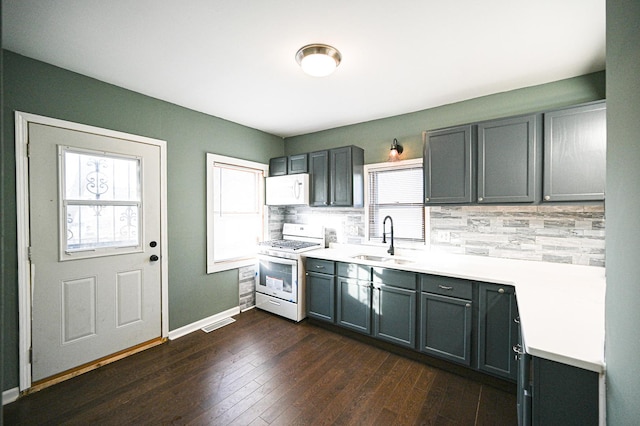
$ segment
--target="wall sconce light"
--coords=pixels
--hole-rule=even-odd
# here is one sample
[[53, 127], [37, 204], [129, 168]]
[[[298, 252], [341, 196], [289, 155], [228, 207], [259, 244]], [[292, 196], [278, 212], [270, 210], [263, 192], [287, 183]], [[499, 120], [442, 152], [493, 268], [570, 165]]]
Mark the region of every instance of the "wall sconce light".
[[395, 161], [399, 160], [399, 155], [403, 153], [403, 149], [402, 145], [398, 144], [398, 142], [396, 138], [394, 138], [389, 152], [389, 161]]
[[332, 73], [341, 62], [341, 55], [339, 51], [331, 46], [324, 44], [310, 44], [302, 47], [296, 54], [296, 60], [304, 72], [315, 77], [323, 77]]

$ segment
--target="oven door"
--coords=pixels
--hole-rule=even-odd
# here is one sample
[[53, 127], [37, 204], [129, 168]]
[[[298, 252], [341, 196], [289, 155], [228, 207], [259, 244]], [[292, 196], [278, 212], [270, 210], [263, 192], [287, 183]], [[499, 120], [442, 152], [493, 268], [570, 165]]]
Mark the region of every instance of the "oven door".
[[273, 256], [258, 255], [259, 265], [259, 278], [256, 287], [257, 292], [279, 298], [290, 302], [297, 303], [298, 295], [298, 264], [297, 260], [281, 258]]

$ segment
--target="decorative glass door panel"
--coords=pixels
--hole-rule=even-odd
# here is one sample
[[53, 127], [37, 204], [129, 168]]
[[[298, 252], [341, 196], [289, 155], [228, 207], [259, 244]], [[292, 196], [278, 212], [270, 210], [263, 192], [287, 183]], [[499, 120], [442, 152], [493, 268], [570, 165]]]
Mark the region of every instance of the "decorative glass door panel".
[[60, 169], [61, 217], [65, 219], [60, 225], [60, 260], [64, 260], [127, 253], [141, 250], [142, 231], [140, 218], [142, 214], [141, 177], [141, 158], [59, 147]]

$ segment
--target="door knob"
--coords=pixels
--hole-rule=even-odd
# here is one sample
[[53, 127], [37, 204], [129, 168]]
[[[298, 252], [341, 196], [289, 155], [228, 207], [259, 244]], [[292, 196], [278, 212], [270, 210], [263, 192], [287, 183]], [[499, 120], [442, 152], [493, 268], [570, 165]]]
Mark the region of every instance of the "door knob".
[[154, 262], [159, 260], [159, 257], [158, 256], [154, 254], [155, 255], [151, 255], [150, 257], [150, 261]]
[[149, 245], [153, 248], [157, 246], [157, 242], [155, 241], [151, 241]]

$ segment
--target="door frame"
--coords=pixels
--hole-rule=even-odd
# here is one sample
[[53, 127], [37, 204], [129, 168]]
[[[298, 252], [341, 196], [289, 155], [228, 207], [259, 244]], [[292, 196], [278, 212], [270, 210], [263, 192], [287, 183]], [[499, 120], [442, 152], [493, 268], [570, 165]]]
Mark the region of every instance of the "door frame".
[[33, 272], [29, 257], [30, 227], [28, 143], [29, 139], [28, 128], [29, 123], [40, 124], [116, 138], [157, 146], [160, 148], [160, 250], [161, 286], [161, 337], [164, 339], [168, 337], [169, 320], [168, 315], [168, 260], [167, 233], [167, 156], [166, 141], [67, 121], [23, 112], [15, 111], [16, 196], [17, 224], [18, 291], [19, 315], [19, 391], [25, 391], [31, 387], [32, 380], [30, 354], [31, 346], [31, 287]]

